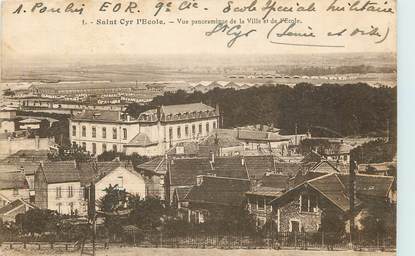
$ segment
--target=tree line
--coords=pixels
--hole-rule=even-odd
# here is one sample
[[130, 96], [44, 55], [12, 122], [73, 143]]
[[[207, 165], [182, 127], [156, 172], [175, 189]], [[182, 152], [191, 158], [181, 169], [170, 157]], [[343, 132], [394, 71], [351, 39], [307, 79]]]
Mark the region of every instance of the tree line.
[[[168, 92], [154, 98], [150, 105], [168, 105], [199, 102], [203, 102], [212, 106], [219, 105], [223, 119], [223, 127], [228, 128], [256, 124], [262, 124], [273, 125], [281, 129], [283, 133], [293, 134], [296, 130], [300, 133], [311, 131], [313, 136], [367, 136], [384, 136], [388, 134], [392, 138], [396, 138], [397, 94], [396, 88], [383, 87], [375, 88], [363, 83], [349, 84], [342, 85], [338, 84], [324, 84], [320, 86], [304, 83], [290, 87], [285, 85], [253, 87], [242, 90], [216, 88], [205, 93], [197, 91], [190, 93], [181, 90], [174, 92]], [[146, 108], [136, 103], [131, 103], [126, 110], [130, 115], [137, 116]]]

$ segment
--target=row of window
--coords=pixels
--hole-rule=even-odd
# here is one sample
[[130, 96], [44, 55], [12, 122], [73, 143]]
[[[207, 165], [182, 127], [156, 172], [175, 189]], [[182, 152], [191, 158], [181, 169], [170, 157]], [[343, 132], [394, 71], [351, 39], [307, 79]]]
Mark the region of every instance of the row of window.
[[[91, 153], [94, 154], [98, 153], [97, 152], [97, 144], [95, 143], [90, 144], [92, 145]], [[116, 144], [113, 144], [112, 147], [112, 151], [114, 152], [118, 152], [118, 148]], [[107, 146], [104, 142], [102, 145], [102, 150], [100, 151], [104, 152], [107, 151]], [[81, 145], [83, 149], [83, 150], [87, 151], [87, 147], [86, 142], [82, 142]], [[72, 143], [76, 144], [75, 142]]]
[[[317, 211], [318, 201], [317, 197], [318, 196], [305, 194], [300, 196], [300, 212], [308, 212], [312, 213]], [[256, 206], [256, 210], [265, 210], [266, 204], [267, 206], [267, 201], [264, 199], [257, 199], [255, 202]], [[272, 204], [271, 207], [271, 212], [272, 210]], [[252, 210], [252, 205], [251, 208]]]
[[[184, 131], [184, 135], [185, 137], [189, 137], [189, 127], [190, 126], [186, 125]], [[182, 131], [180, 126], [178, 127], [177, 128], [177, 138], [179, 138], [179, 140], [182, 136]], [[172, 140], [173, 138], [173, 129], [171, 126], [169, 129], [169, 139]], [[192, 130], [192, 136], [196, 135], [196, 126], [194, 123], [191, 128]], [[208, 121], [205, 126], [206, 131], [207, 135], [210, 131], [210, 124]], [[199, 124], [198, 129], [198, 134], [202, 134], [203, 126], [202, 124]], [[216, 129], [216, 122], [213, 122], [212, 127], [214, 129]]]
[[[73, 188], [72, 186], [68, 186], [66, 191], [64, 191], [68, 194], [67, 195], [68, 198], [72, 198], [74, 194], [73, 193]], [[55, 188], [56, 192], [56, 197], [57, 199], [62, 198], [62, 189], [61, 187], [57, 187]]]
[[68, 205], [68, 211], [64, 212], [63, 211], [63, 204], [59, 202], [59, 203], [56, 204], [56, 209], [59, 214], [65, 213], [72, 214], [76, 214], [78, 210], [74, 209], [74, 204], [73, 202], [69, 202]]
[[[97, 136], [96, 126], [92, 126], [91, 131], [92, 138], [96, 138]], [[87, 131], [86, 126], [82, 126], [81, 129], [81, 135], [82, 137], [86, 137]], [[112, 139], [117, 139], [117, 128], [115, 127], [113, 128], [112, 129]], [[102, 138], [105, 139], [107, 138], [107, 131], [106, 127], [102, 127]], [[77, 134], [77, 127], [78, 126], [74, 125], [72, 127], [72, 135], [74, 138]], [[127, 140], [128, 134], [127, 129], [125, 128], [123, 128], [123, 139], [126, 140]]]

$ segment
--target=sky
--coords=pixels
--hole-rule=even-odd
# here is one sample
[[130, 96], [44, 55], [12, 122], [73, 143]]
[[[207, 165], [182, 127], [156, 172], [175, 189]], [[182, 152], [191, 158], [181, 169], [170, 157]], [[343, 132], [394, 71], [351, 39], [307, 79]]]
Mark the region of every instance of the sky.
[[[326, 0], [315, 1], [316, 12], [271, 12], [268, 16], [269, 21], [278, 21], [282, 18], [302, 21], [294, 27], [297, 32], [311, 31], [317, 36], [313, 38], [293, 37], [277, 37], [276, 33], [284, 31], [290, 24], [283, 22], [275, 30], [270, 29], [276, 24], [247, 24], [247, 18], [262, 18], [265, 13], [261, 8], [266, 5], [266, 0], [257, 0], [256, 11], [239, 13], [233, 12], [223, 13], [223, 9], [227, 6], [228, 0], [197, 1], [193, 0], [188, 2], [197, 3], [199, 7], [180, 11], [176, 10], [182, 1], [173, 1], [170, 12], [165, 12], [167, 0], [160, 1], [164, 4], [157, 17], [154, 17], [158, 0], [142, 0], [137, 2], [140, 13], [123, 13], [128, 1], [124, 1], [120, 11], [113, 13], [112, 8], [118, 1], [113, 1], [104, 13], [99, 10], [104, 1], [88, 0], [73, 1], [75, 7], [83, 7], [82, 15], [77, 14], [40, 12], [38, 7], [33, 14], [30, 10], [37, 1], [3, 0], [1, 14], [1, 48], [2, 68], [14, 60], [45, 57], [49, 59], [74, 60], [82, 58], [94, 58], [94, 56], [105, 56], [111, 63], [111, 57], [118, 57], [123, 55], [188, 54], [254, 54], [309, 54], [361, 52], [396, 52], [396, 29], [395, 14], [367, 12], [329, 12], [325, 11], [332, 1]], [[236, 40], [232, 47], [227, 47], [227, 43], [234, 37], [222, 32], [213, 33], [210, 37], [204, 34], [213, 30], [216, 24], [199, 25], [179, 24], [177, 19], [188, 20], [220, 19], [227, 20], [233, 19], [245, 21], [240, 28], [241, 32], [256, 30], [247, 36], [242, 36]], [[379, 27], [380, 36], [350, 36], [351, 31], [357, 28], [368, 31], [370, 26]], [[286, 43], [340, 45], [345, 47], [311, 47], [274, 44], [266, 37], [270, 30], [272, 41]], [[166, 25], [135, 25], [137, 17], [163, 20]], [[43, 7], [64, 9], [71, 1], [53, 1], [43, 2]], [[314, 2], [309, 0], [298, 1], [286, 0], [277, 2], [289, 7], [299, 5], [308, 6]], [[395, 12], [395, 1], [379, 1], [378, 6], [386, 8], [391, 7]], [[342, 37], [326, 37], [327, 32], [338, 32], [345, 28], [348, 28]], [[103, 20], [117, 20], [117, 25], [96, 25], [98, 19]], [[121, 19], [132, 20], [134, 24], [127, 26], [120, 24]], [[373, 43], [382, 38], [389, 28], [389, 34], [382, 43]], [[238, 6], [248, 6], [252, 1], [238, 1]], [[20, 4], [24, 4], [19, 14], [13, 14], [18, 8]], [[346, 5], [346, 1], [338, 0], [336, 6]]]

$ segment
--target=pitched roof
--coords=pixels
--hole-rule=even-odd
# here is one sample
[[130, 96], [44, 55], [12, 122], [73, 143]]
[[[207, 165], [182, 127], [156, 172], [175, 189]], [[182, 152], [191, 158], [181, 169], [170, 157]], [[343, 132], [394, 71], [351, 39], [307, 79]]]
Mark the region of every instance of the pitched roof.
[[178, 200], [179, 202], [186, 201], [185, 197], [186, 197], [190, 190], [191, 190], [192, 186], [187, 186], [189, 187], [181, 187], [175, 188], [175, 192]]
[[36, 171], [39, 167], [40, 163], [38, 162], [20, 162], [22, 163], [16, 162], [18, 163], [10, 163], [4, 164], [0, 163], [0, 175], [4, 172], [16, 172], [23, 171], [24, 173], [24, 175], [34, 175]]
[[152, 172], [156, 173], [165, 174], [167, 171], [167, 162], [165, 157], [163, 156], [158, 156], [160, 157], [155, 157], [149, 161], [148, 161], [137, 166], [137, 168], [143, 170]]
[[[306, 181], [285, 193], [280, 197], [272, 201], [276, 202], [308, 185], [313, 188], [323, 196], [344, 212], [349, 211], [350, 203], [348, 195], [349, 179], [350, 175], [346, 174], [331, 173]], [[382, 199], [387, 198], [390, 190], [394, 181], [394, 177], [370, 175], [356, 175], [356, 195], [357, 199], [355, 200], [356, 204], [362, 203], [368, 196], [372, 198], [375, 197]]]
[[255, 187], [250, 191], [246, 192], [246, 195], [260, 196], [271, 197], [275, 198], [280, 196], [283, 194], [284, 190], [278, 188], [265, 186], [261, 186], [259, 187]]
[[90, 120], [108, 122], [116, 122], [121, 121], [120, 116], [120, 112], [118, 111], [109, 111], [107, 110], [105, 111], [89, 110], [85, 110], [74, 114], [72, 118], [74, 120]]
[[[357, 196], [363, 197], [368, 196], [372, 197], [387, 198], [388, 194], [392, 187], [394, 181], [394, 177], [390, 176], [367, 175], [361, 174], [356, 174], [356, 192]], [[349, 174], [340, 174], [339, 177], [347, 190], [349, 186]]]
[[238, 130], [237, 134], [237, 138], [241, 140], [245, 140], [264, 141], [286, 141], [290, 139], [275, 133], [259, 131], [247, 130]]
[[199, 150], [199, 147], [196, 142], [182, 142], [178, 143], [172, 148], [165, 153], [170, 156], [173, 155], [197, 155]]
[[330, 162], [326, 160], [323, 160], [315, 165], [309, 170], [312, 171], [319, 172], [330, 173], [335, 172], [339, 172], [339, 170]]
[[26, 179], [24, 174], [23, 173], [18, 171], [19, 172], [4, 172], [0, 173], [0, 190], [11, 189], [28, 189], [29, 187]]
[[216, 133], [209, 136], [203, 141], [199, 144], [205, 146], [219, 145], [217, 146], [221, 147], [234, 147], [243, 145], [244, 144], [240, 141], [234, 136], [227, 134], [220, 134]]
[[75, 161], [59, 161], [55, 162], [45, 162], [40, 168], [43, 172], [45, 176], [47, 184], [57, 183], [61, 183], [72, 182], [80, 181], [80, 175], [79, 171], [76, 167], [76, 165]]
[[148, 136], [147, 134], [143, 133], [138, 133], [134, 138], [129, 141], [127, 145], [124, 146], [132, 146], [145, 147], [158, 144], [157, 142], [152, 142]]
[[249, 176], [252, 179], [258, 179], [263, 177], [265, 173], [272, 172], [276, 171], [275, 170], [274, 165], [274, 160], [273, 156], [266, 155], [264, 156], [244, 156], [245, 162], [245, 164], [247, 168]]
[[169, 105], [165, 105], [161, 106], [161, 112], [165, 114], [166, 115], [173, 114], [181, 114], [189, 112], [195, 112], [212, 111], [216, 110], [214, 108], [209, 106], [202, 103], [189, 103], [189, 104]]
[[80, 163], [78, 167], [80, 176], [80, 180], [82, 185], [86, 185], [94, 181], [95, 182], [99, 181], [101, 179], [108, 174], [114, 170], [119, 167], [124, 167], [128, 169], [132, 169], [132, 167], [128, 165], [128, 163], [127, 162], [115, 161], [108, 161], [106, 162], [92, 162]]
[[261, 182], [262, 186], [266, 187], [270, 187], [278, 189], [283, 189], [283, 190], [287, 189], [289, 180], [289, 176], [284, 174], [271, 174], [267, 175], [264, 175], [261, 180]]
[[1, 208], [0, 209], [0, 215], [6, 214], [14, 209], [15, 209], [23, 205], [27, 205], [28, 206], [31, 208], [35, 208], [37, 207], [21, 199], [18, 199], [8, 204]]
[[215, 157], [214, 163], [211, 163], [209, 158], [193, 158], [171, 159], [169, 165], [170, 184], [173, 186], [188, 186], [196, 184], [196, 176], [200, 175], [213, 174], [220, 177], [240, 178], [245, 179], [247, 178], [247, 173], [245, 168], [246, 167], [242, 165], [242, 161], [240, 157]]
[[314, 151], [312, 151], [308, 153], [301, 161], [301, 162], [306, 163], [310, 162], [315, 163], [319, 162], [324, 158], [321, 155]]
[[250, 182], [246, 179], [238, 179], [219, 177], [203, 176], [203, 182], [199, 185], [193, 186], [185, 198], [187, 200], [191, 203], [193, 202], [202, 203], [207, 203], [224, 205], [229, 206], [237, 206], [241, 205], [245, 197], [244, 196], [245, 192], [249, 191], [250, 187]]

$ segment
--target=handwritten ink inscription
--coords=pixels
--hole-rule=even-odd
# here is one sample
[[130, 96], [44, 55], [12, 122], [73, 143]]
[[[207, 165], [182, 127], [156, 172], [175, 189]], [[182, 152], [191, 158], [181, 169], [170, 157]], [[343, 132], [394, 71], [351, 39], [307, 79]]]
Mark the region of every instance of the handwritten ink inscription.
[[[393, 1], [383, 0], [328, 0], [324, 1], [308, 0], [289, 1], [263, 0], [240, 1], [234, 0], [216, 0], [213, 6], [204, 1], [198, 0], [148, 0], [153, 2], [145, 5], [142, 1], [134, 1], [97, 1], [93, 6], [91, 1], [77, 1], [68, 3], [57, 1], [48, 2], [18, 3], [10, 12], [15, 15], [34, 14], [73, 14], [86, 16], [90, 13], [105, 15], [105, 13], [130, 15], [118, 18], [111, 17], [112, 21], [116, 20], [120, 22], [109, 22], [107, 17], [97, 17], [91, 20], [83, 19], [81, 25], [122, 25], [130, 27], [134, 25], [157, 25], [168, 26], [172, 24], [180, 26], [191, 26], [213, 24], [204, 28], [202, 34], [208, 38], [224, 36], [225, 47], [236, 47], [241, 40], [250, 40], [252, 34], [257, 34], [254, 39], [263, 38], [265, 42], [277, 45], [286, 45], [310, 47], [346, 47], [350, 39], [361, 42], [377, 44], [383, 43], [389, 38], [394, 26], [393, 20], [395, 12]], [[377, 24], [376, 21], [356, 23], [354, 21], [359, 14], [363, 16], [370, 15], [380, 17], [377, 21], [390, 18], [390, 23], [385, 22]], [[202, 12], [205, 20], [193, 20], [181, 17], [181, 13], [198, 18]], [[337, 16], [344, 16], [350, 14], [351, 18], [342, 23], [336, 21]], [[322, 24], [328, 22], [337, 26], [330, 26], [330, 30], [321, 28]], [[156, 17], [157, 22], [146, 22], [148, 15]], [[312, 19], [302, 17], [308, 17], [314, 15]], [[218, 22], [209, 22], [216, 19]]]

